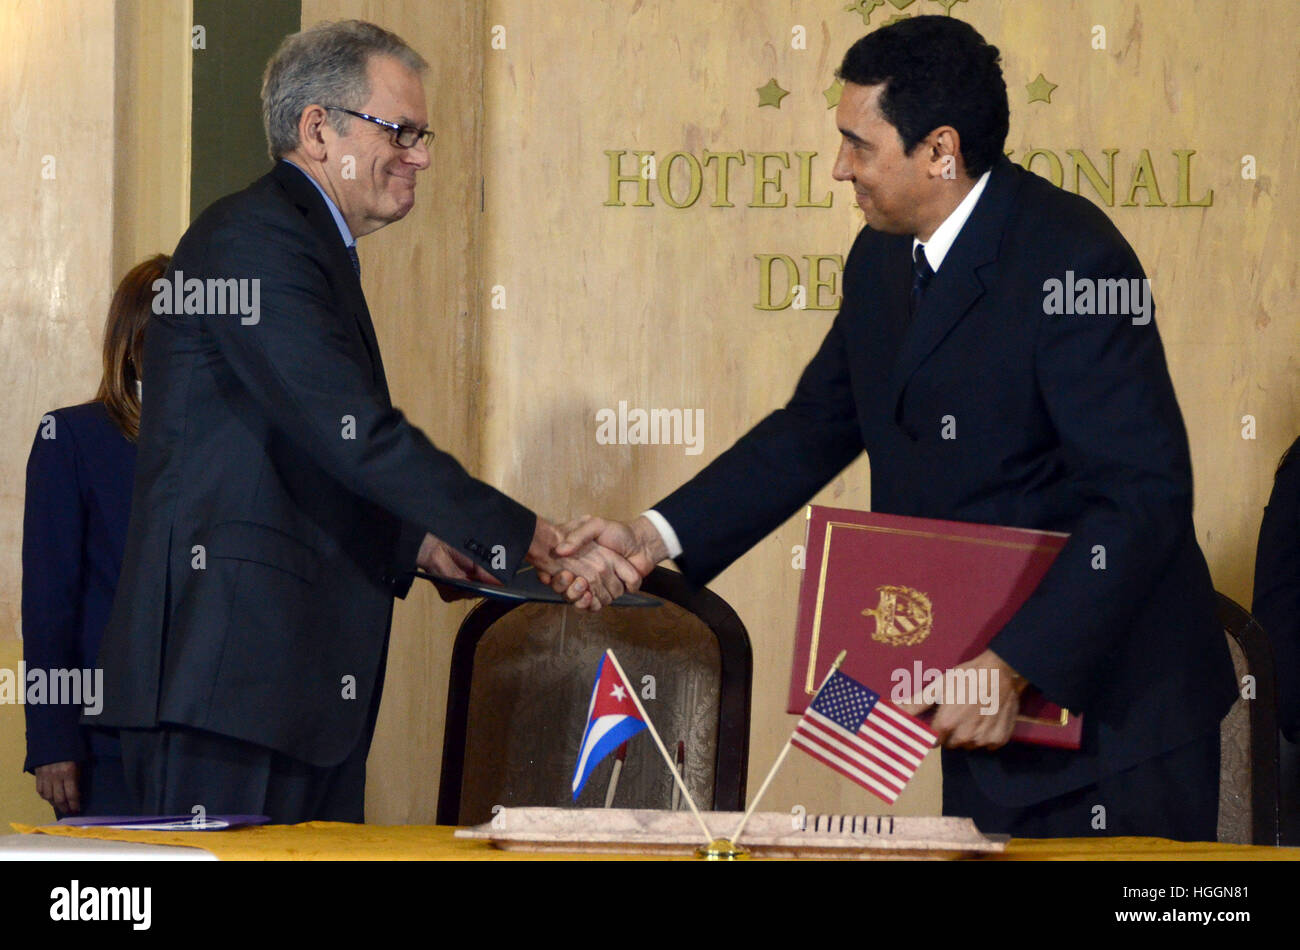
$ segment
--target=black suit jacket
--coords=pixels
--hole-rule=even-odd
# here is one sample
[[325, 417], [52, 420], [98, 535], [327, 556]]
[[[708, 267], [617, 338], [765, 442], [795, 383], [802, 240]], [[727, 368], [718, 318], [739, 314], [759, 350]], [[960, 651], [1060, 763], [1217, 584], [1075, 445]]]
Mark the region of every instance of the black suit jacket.
[[[985, 794], [1007, 805], [1027, 805], [1084, 785], [1214, 729], [1236, 694], [1224, 635], [1215, 622], [1210, 577], [1193, 532], [1191, 475], [1187, 440], [1154, 322], [1136, 326], [1128, 316], [1048, 316], [1044, 304], [1047, 279], [1144, 278], [1137, 257], [1106, 216], [1093, 205], [1004, 160], [995, 166], [984, 191], [909, 322], [912, 239], [862, 230], [845, 265], [843, 307], [787, 406], [771, 414], [690, 482], [655, 506], [673, 526], [685, 550], [678, 564], [691, 580], [703, 584], [796, 511], [865, 448], [871, 461], [871, 506], [879, 512], [1070, 532], [1072, 537], [1041, 584], [990, 646], [1051, 699], [1085, 715], [1084, 749], [1069, 753], [1014, 744], [998, 752], [944, 753], [967, 761]], [[955, 426], [955, 438], [944, 438], [945, 423]], [[1105, 569], [1092, 565], [1104, 549]]]
[[535, 515], [466, 472], [454, 458], [439, 450], [392, 405], [371, 321], [358, 280], [326, 203], [304, 173], [283, 162], [246, 190], [218, 201], [195, 221], [176, 248], [167, 278], [257, 280], [260, 308], [254, 319], [205, 294], [204, 313], [157, 314], [145, 333], [143, 410], [132, 511], [121, 578], [100, 658], [105, 671], [104, 725], [136, 728], [174, 722], [253, 742], [319, 766], [336, 765], [356, 747], [381, 678], [394, 594], [404, 595], [423, 532], [432, 532], [505, 580], [519, 566], [534, 533]]

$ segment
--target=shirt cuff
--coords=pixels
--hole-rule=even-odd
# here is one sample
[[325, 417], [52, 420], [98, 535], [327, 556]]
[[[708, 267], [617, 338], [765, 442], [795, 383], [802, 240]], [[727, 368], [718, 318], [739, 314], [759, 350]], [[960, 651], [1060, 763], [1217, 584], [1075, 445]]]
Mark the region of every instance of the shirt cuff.
[[675, 532], [666, 519], [654, 509], [643, 512], [643, 516], [647, 518], [659, 533], [668, 551], [668, 559], [675, 559], [681, 556], [683, 549]]

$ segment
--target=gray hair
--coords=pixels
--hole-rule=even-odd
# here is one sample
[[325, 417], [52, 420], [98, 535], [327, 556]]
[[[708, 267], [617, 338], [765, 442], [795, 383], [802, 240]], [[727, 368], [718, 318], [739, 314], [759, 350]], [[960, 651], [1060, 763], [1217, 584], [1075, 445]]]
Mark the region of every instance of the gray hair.
[[[299, 121], [304, 109], [313, 104], [325, 105], [360, 110], [369, 99], [368, 64], [372, 56], [392, 56], [416, 74], [423, 73], [428, 67], [427, 62], [397, 35], [365, 21], [347, 20], [336, 22], [325, 22], [286, 37], [268, 63], [264, 74], [261, 94], [264, 127], [270, 156], [274, 161], [299, 146]], [[353, 117], [331, 110], [328, 121], [339, 134], [345, 134]]]

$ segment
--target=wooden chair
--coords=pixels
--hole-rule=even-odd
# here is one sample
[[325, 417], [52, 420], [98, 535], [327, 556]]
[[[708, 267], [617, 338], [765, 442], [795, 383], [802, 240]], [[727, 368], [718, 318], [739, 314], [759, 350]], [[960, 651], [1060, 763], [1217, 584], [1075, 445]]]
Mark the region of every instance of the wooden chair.
[[1255, 695], [1252, 699], [1238, 698], [1221, 724], [1221, 768], [1218, 840], [1224, 842], [1276, 845], [1280, 843], [1279, 808], [1279, 752], [1274, 668], [1271, 650], [1265, 632], [1253, 616], [1233, 600], [1218, 593], [1218, 618], [1226, 633], [1239, 685], [1247, 675], [1253, 677]]
[[[740, 810], [744, 808], [749, 736], [752, 652], [747, 632], [730, 605], [709, 590], [693, 588], [679, 573], [658, 567], [643, 583], [642, 590], [666, 602], [657, 608], [605, 608], [593, 615], [560, 605], [486, 600], [475, 607], [460, 626], [453, 649], [437, 816], [438, 824], [473, 824], [491, 820], [494, 806], [603, 807], [615, 759], [612, 755], [595, 768], [576, 803], [570, 789], [594, 680], [603, 650], [612, 647], [670, 752], [684, 751], [683, 779], [700, 809]], [[650, 736], [641, 734], [630, 739], [612, 807], [672, 808], [674, 781]]]

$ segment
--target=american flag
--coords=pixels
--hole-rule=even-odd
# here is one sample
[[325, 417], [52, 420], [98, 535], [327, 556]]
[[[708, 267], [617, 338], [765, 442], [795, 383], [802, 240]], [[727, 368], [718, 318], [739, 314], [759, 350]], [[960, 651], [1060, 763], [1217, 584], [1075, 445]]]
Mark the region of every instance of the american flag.
[[792, 743], [892, 805], [936, 741], [936, 736], [916, 719], [891, 705], [870, 689], [836, 669], [818, 692], [796, 727]]

